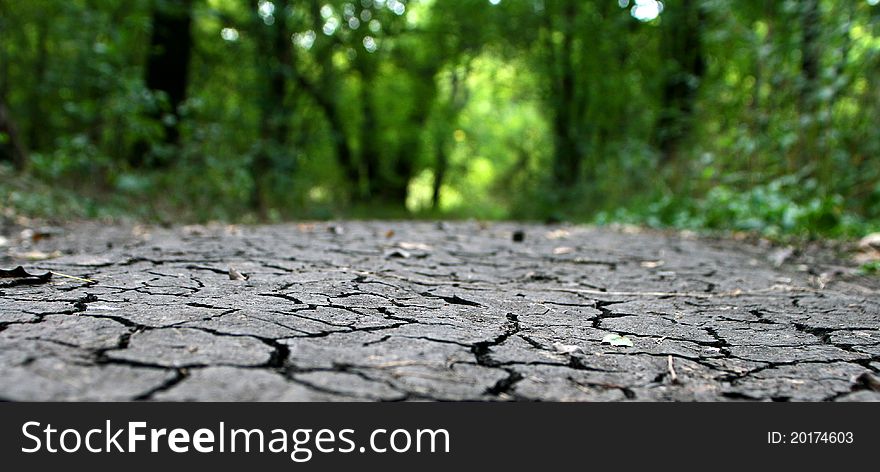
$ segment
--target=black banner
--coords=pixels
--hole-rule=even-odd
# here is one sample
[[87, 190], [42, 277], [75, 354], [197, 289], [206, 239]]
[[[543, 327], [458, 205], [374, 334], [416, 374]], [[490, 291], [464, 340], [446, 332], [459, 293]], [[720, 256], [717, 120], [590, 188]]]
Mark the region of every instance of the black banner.
[[669, 467], [689, 469], [718, 467], [821, 466], [838, 467], [875, 457], [880, 433], [876, 425], [880, 408], [877, 404], [786, 404], [752, 403], [711, 404], [631, 403], [597, 404], [412, 403], [402, 404], [342, 403], [8, 403], [0, 405], [0, 450], [5, 470], [47, 470], [49, 466], [80, 470], [136, 470], [161, 466], [230, 468], [271, 467], [275, 470], [337, 470], [341, 467], [382, 467], [388, 470], [447, 470], [451, 467], [488, 470], [533, 468], [543, 470], [585, 470], [597, 468]]

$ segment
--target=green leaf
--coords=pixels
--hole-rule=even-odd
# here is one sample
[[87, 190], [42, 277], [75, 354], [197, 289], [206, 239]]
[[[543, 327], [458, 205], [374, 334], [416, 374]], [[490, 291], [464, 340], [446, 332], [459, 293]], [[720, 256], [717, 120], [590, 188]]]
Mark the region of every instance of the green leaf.
[[872, 261], [862, 264], [859, 268], [859, 273], [862, 275], [867, 275], [880, 274], [880, 261]]
[[602, 342], [604, 344], [610, 344], [613, 346], [618, 346], [633, 347], [634, 345], [630, 339], [625, 336], [613, 333], [611, 333], [603, 337]]

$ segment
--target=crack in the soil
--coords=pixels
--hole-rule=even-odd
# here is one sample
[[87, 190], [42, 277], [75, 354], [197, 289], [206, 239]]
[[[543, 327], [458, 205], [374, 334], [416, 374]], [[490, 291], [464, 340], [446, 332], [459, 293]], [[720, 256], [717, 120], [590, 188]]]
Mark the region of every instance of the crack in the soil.
[[[504, 327], [504, 332], [494, 339], [487, 341], [481, 341], [471, 345], [471, 352], [473, 353], [478, 365], [486, 367], [495, 368], [503, 367], [502, 364], [492, 358], [490, 354], [492, 347], [499, 346], [512, 336], [518, 334], [521, 329], [517, 315], [509, 313], [506, 315], [507, 321]], [[493, 396], [502, 396], [507, 394], [515, 388], [516, 383], [523, 379], [522, 375], [511, 368], [504, 368], [508, 375], [504, 378], [498, 381], [492, 386], [486, 389], [486, 393]]]

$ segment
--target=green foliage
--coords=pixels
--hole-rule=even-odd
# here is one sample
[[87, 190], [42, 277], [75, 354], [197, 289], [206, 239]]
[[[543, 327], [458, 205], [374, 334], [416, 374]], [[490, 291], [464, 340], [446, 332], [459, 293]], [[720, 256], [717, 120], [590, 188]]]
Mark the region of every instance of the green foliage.
[[864, 275], [875, 275], [880, 274], [880, 261], [873, 261], [860, 265], [859, 272]]
[[176, 110], [166, 90], [150, 90], [145, 79], [157, 24], [157, 1], [36, 0], [25, 2], [0, 1], [0, 99], [18, 133], [0, 121], [0, 160], [14, 161], [8, 151], [16, 138], [28, 149], [27, 163], [3, 188], [5, 205], [27, 213], [64, 216], [123, 215], [162, 220], [267, 220], [339, 217], [467, 217], [612, 222], [757, 232], [770, 236], [855, 236], [876, 228], [880, 219], [880, 94], [880, 7], [865, 1], [804, 0], [779, 2], [687, 0], [665, 2], [663, 12], [652, 2], [549, 0], [543, 2], [470, 0], [194, 0], [190, 14], [193, 43], [185, 99]]
[[757, 232], [769, 237], [794, 236], [812, 237], [819, 236], [853, 237], [865, 234], [875, 227], [864, 218], [846, 211], [843, 198], [839, 195], [819, 195], [816, 181], [812, 179], [802, 181], [796, 176], [783, 176], [765, 184], [741, 190], [722, 184], [715, 186], [701, 197], [676, 197], [669, 194], [661, 195], [642, 205], [599, 214], [595, 220], [599, 225], [619, 221], [629, 223], [644, 223], [656, 227], [672, 227], [690, 229], [712, 229]]

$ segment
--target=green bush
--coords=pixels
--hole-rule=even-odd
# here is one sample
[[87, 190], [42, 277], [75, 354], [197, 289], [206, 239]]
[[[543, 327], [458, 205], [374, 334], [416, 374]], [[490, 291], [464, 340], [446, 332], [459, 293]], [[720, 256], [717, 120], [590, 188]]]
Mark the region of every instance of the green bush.
[[844, 200], [839, 194], [823, 195], [813, 179], [801, 179], [796, 176], [785, 176], [744, 190], [721, 184], [713, 187], [701, 197], [691, 198], [662, 194], [649, 203], [601, 213], [594, 219], [597, 223], [606, 224], [614, 221], [660, 227], [744, 231], [755, 232], [770, 237], [792, 236], [807, 237], [827, 236], [836, 237], [858, 236], [870, 231], [871, 226], [865, 219], [846, 209]]

